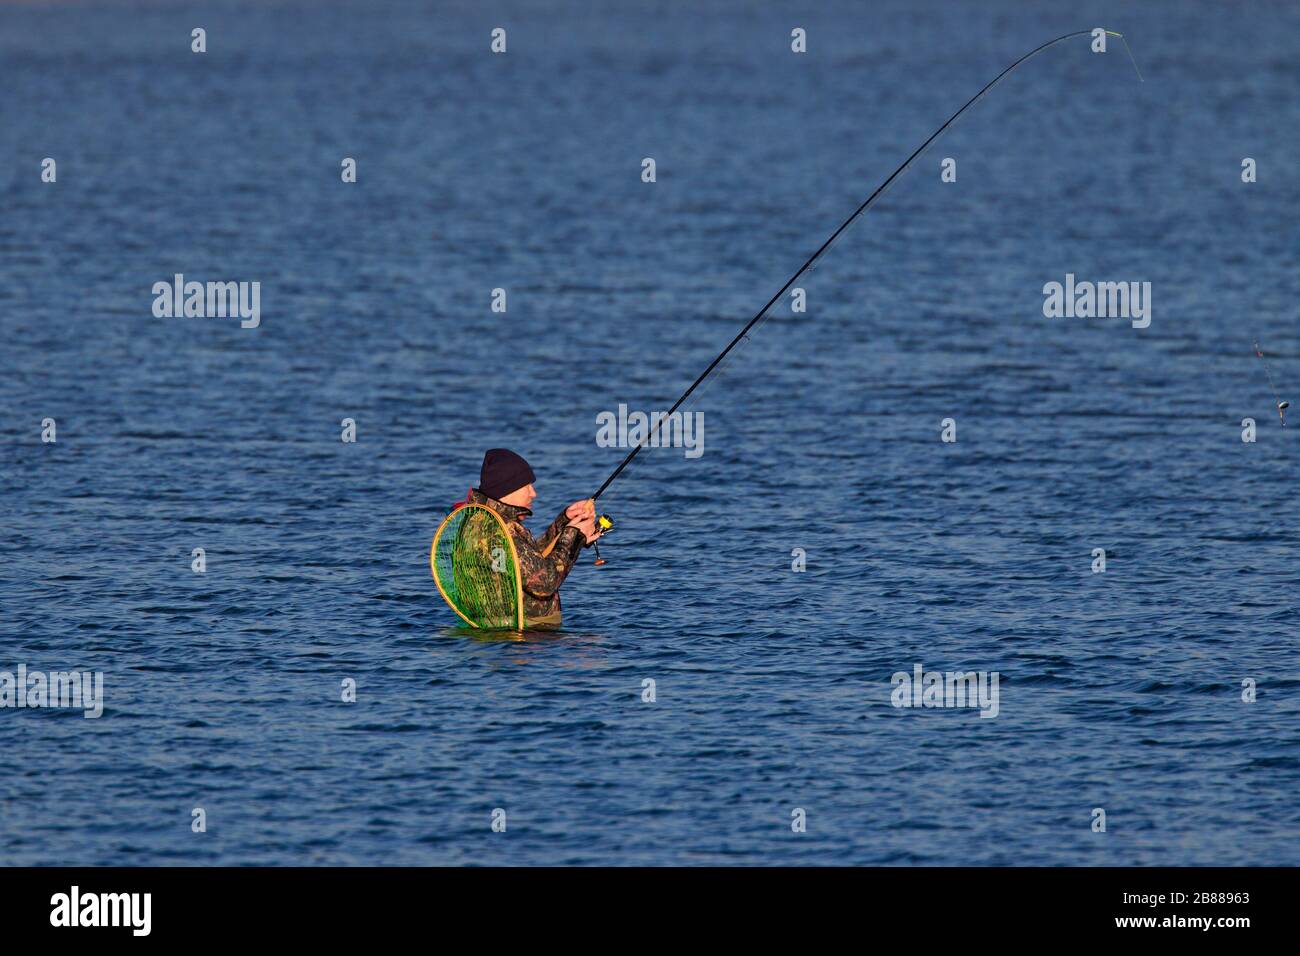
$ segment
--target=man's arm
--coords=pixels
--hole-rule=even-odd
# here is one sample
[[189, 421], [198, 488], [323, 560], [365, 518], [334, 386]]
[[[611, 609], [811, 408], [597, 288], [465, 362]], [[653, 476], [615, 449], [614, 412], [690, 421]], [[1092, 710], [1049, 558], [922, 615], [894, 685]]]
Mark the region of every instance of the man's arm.
[[579, 529], [581, 536], [580, 540], [583, 547], [589, 546], [598, 536], [595, 526], [595, 505], [593, 499], [585, 499], [574, 502], [561, 512], [538, 541], [538, 547], [544, 555], [549, 554], [555, 542], [566, 527], [573, 526]]
[[561, 512], [536, 542], [538, 549], [544, 554], [549, 554], [554, 546], [557, 539], [569, 524], [569, 518], [566, 511]]
[[[514, 524], [511, 529], [519, 560], [521, 577], [524, 589], [534, 596], [540, 598], [547, 598], [557, 591], [571, 570], [582, 546], [583, 536], [576, 528], [562, 526], [557, 530], [554, 523], [546, 534], [553, 535], [549, 552], [539, 546], [521, 525]], [[568, 521], [562, 513], [556, 524]]]

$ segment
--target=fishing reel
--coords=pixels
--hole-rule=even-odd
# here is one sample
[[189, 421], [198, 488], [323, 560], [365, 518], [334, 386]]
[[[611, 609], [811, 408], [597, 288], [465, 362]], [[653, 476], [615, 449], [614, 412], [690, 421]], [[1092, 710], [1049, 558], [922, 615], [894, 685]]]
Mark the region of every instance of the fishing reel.
[[[613, 530], [613, 521], [608, 515], [602, 513], [596, 517], [596, 526], [598, 531], [603, 534], [608, 533]], [[593, 547], [596, 555], [595, 566], [602, 566], [607, 562], [600, 555], [598, 542], [593, 542]]]

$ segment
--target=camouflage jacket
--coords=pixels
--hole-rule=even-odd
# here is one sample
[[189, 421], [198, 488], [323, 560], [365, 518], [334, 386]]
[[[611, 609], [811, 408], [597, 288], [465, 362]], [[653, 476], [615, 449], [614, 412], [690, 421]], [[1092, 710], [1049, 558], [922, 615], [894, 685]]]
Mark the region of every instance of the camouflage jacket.
[[558, 590], [572, 568], [585, 542], [584, 536], [576, 529], [568, 527], [568, 519], [563, 510], [540, 538], [535, 539], [522, 523], [533, 513], [530, 509], [505, 504], [472, 489], [467, 502], [488, 507], [502, 517], [513, 540], [518, 557], [523, 589], [525, 620], [527, 624], [559, 625], [561, 620], [561, 606]]

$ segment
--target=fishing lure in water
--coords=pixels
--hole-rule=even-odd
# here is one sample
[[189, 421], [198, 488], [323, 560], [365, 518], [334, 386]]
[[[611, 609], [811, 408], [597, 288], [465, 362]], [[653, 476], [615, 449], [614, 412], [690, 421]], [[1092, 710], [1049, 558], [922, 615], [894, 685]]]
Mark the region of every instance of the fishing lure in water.
[[1257, 340], [1255, 342], [1255, 354], [1261, 359], [1271, 388], [1274, 394], [1277, 409], [1282, 427], [1286, 428], [1285, 411], [1290, 406], [1290, 402], [1281, 400], [1273, 380], [1271, 374], [1267, 361], [1264, 357]]

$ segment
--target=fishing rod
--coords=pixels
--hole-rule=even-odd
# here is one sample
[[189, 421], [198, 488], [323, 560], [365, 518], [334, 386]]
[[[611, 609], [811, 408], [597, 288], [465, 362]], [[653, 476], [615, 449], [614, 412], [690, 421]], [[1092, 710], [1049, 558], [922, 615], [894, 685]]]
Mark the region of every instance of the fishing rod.
[[[892, 183], [904, 173], [963, 113], [988, 93], [1004, 78], [1022, 64], [1039, 53], [1062, 42], [1076, 37], [1093, 35], [1093, 30], [1082, 30], [1063, 35], [1045, 43], [1025, 54], [1006, 68], [969, 100], [921, 144], [876, 189], [799, 268], [715, 358], [674, 403], [668, 413], [658, 419], [653, 428], [629, 453], [591, 497], [593, 504], [645, 446], [653, 440], [663, 425], [733, 350], [765, 316], [771, 308], [801, 276], [808, 272], [846, 230], [873, 205]], [[1121, 38], [1140, 80], [1143, 80], [1123, 34], [1104, 29], [1106, 35]], [[597, 519], [599, 529], [604, 533], [612, 529], [613, 521], [602, 513]], [[605, 564], [597, 549], [597, 564]]]

